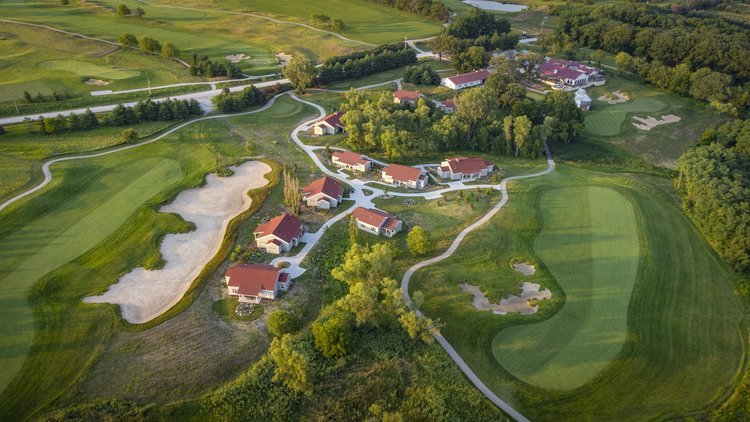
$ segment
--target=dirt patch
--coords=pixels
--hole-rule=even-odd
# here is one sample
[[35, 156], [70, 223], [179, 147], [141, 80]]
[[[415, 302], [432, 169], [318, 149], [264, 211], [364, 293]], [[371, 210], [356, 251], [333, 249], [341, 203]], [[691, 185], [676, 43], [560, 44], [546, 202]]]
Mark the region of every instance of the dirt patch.
[[230, 62], [235, 64], [245, 60], [249, 60], [251, 58], [250, 56], [245, 54], [246, 53], [235, 53], [237, 54], [228, 55], [224, 57]]
[[631, 98], [625, 94], [615, 90], [612, 94], [614, 98], [603, 95], [597, 99], [601, 101], [605, 101], [610, 105], [627, 102]]
[[633, 124], [636, 128], [643, 130], [649, 131], [655, 127], [660, 125], [679, 122], [681, 119], [681, 117], [674, 115], [670, 114], [668, 115], [662, 115], [661, 119], [657, 120], [656, 118], [649, 116], [647, 118], [643, 118], [635, 116], [633, 118], [634, 121]]
[[504, 315], [508, 313], [533, 314], [537, 312], [538, 306], [531, 302], [535, 300], [551, 299], [551, 292], [547, 289], [540, 289], [540, 285], [536, 283], [524, 282], [522, 285], [522, 292], [520, 296], [510, 295], [506, 298], [501, 300], [499, 304], [491, 304], [479, 287], [464, 283], [460, 285], [462, 290], [475, 296], [472, 302], [476, 309], [481, 310], [490, 310], [495, 314]]
[[85, 84], [89, 85], [100, 86], [105, 86], [109, 85], [109, 82], [99, 79], [94, 79], [92, 78], [85, 81]]
[[160, 315], [178, 302], [204, 267], [219, 250], [227, 227], [230, 221], [250, 207], [252, 200], [245, 194], [248, 190], [258, 188], [269, 182], [262, 176], [272, 171], [268, 165], [255, 161], [251, 161], [233, 168], [234, 175], [227, 177], [219, 177], [215, 174], [208, 175], [204, 186], [181, 192], [173, 203], [163, 206], [160, 211], [178, 214], [188, 221], [195, 223], [196, 228], [193, 232], [165, 235], [161, 245], [161, 252], [166, 263], [164, 268], [153, 271], [137, 268], [126, 274], [103, 295], [85, 298], [84, 302], [97, 303], [105, 302], [120, 305], [123, 318], [132, 323], [144, 323]]
[[524, 275], [528, 276], [532, 275], [537, 271], [534, 265], [527, 262], [518, 260], [513, 260], [510, 266], [516, 271]]
[[286, 54], [283, 52], [279, 52], [281, 53], [276, 54], [276, 56], [279, 60], [279, 66], [284, 67], [288, 65], [292, 58], [292, 55]]

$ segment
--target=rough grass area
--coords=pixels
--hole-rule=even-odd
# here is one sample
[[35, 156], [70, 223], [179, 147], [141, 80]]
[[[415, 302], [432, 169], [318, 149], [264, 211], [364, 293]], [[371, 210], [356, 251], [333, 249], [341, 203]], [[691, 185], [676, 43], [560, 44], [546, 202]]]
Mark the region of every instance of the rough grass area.
[[542, 216], [542, 229], [534, 243], [534, 249], [565, 293], [567, 304], [550, 319], [541, 323], [511, 327], [500, 332], [493, 342], [493, 351], [499, 363], [516, 377], [535, 386], [552, 389], [573, 389], [588, 382], [614, 359], [622, 349], [626, 339], [628, 306], [639, 263], [639, 248], [638, 229], [633, 208], [626, 198], [611, 188], [591, 186], [549, 190], [541, 196], [539, 204]]
[[[693, 100], [657, 90], [656, 88], [647, 86], [615, 76], [609, 75], [605, 86], [588, 89], [589, 95], [593, 100], [590, 111], [585, 113], [585, 128], [582, 136], [588, 140], [612, 144], [639, 157], [653, 165], [662, 167], [673, 168], [680, 155], [689, 148], [706, 128], [724, 123], [726, 117], [708, 110]], [[649, 131], [640, 130], [633, 126], [632, 116], [645, 117], [651, 116], [658, 119], [665, 114], [673, 114], [681, 117], [681, 121], [658, 126]], [[627, 102], [609, 105], [606, 101], [597, 100], [600, 96], [610, 94], [614, 91], [620, 91], [631, 97]]]
[[255, 304], [252, 312], [248, 315], [241, 316], [236, 313], [236, 309], [239, 302], [237, 298], [229, 297], [215, 301], [211, 304], [213, 311], [222, 317], [228, 320], [237, 321], [250, 322], [259, 318], [263, 313], [263, 306], [259, 304]]
[[[509, 204], [482, 228], [468, 236], [453, 257], [416, 273], [411, 288], [425, 293], [424, 313], [445, 323], [443, 333], [479, 376], [497, 393], [520, 408], [530, 419], [603, 420], [640, 420], [677, 417], [702, 411], [727, 395], [744, 360], [744, 341], [741, 332], [746, 323], [742, 306], [733, 291], [728, 270], [681, 212], [668, 180], [649, 176], [616, 176], [559, 166], [553, 175], [511, 183]], [[576, 261], [580, 256], [570, 256], [583, 234], [573, 232], [559, 238], [547, 225], [552, 214], [556, 208], [545, 209], [557, 195], [545, 197], [549, 191], [593, 188], [616, 191], [632, 205], [637, 231], [639, 250], [638, 272], [630, 299], [609, 299], [620, 309], [627, 300], [627, 331], [625, 342], [612, 361], [581, 387], [567, 390], [540, 389], [515, 377], [508, 370], [524, 370], [523, 376], [528, 378], [537, 371], [549, 370], [545, 363], [557, 363], [561, 369], [582, 363], [577, 355], [559, 353], [578, 346], [569, 343], [589, 336], [585, 331], [574, 337], [575, 326], [564, 328], [572, 336], [545, 339], [549, 355], [517, 357], [534, 350], [530, 343], [516, 342], [516, 348], [503, 350], [500, 364], [493, 353], [496, 336], [510, 337], [523, 330], [528, 335], [577, 309], [584, 317], [597, 310], [592, 303], [575, 303], [592, 297], [580, 296], [569, 280], [596, 268], [608, 264], [607, 259], [588, 269], [565, 264], [565, 260]], [[533, 315], [494, 315], [474, 309], [470, 297], [457, 286], [465, 280], [487, 291], [517, 287], [522, 278], [506, 264], [519, 255], [538, 263], [537, 273], [522, 280], [536, 282], [552, 289], [552, 300], [538, 302], [539, 312]], [[604, 341], [622, 342], [621, 332], [610, 338], [608, 331], [596, 334]], [[588, 212], [580, 203], [575, 208], [559, 211], [571, 214]], [[576, 230], [584, 233], [591, 229], [582, 222]], [[561, 256], [549, 256], [556, 243]], [[507, 368], [503, 366], [511, 355], [516, 357]], [[612, 328], [621, 327], [621, 314]], [[614, 219], [609, 224], [627, 229]], [[615, 294], [628, 287], [616, 286]], [[603, 273], [594, 279], [611, 276]], [[503, 330], [516, 326], [507, 334]], [[610, 200], [621, 202], [616, 195]]]

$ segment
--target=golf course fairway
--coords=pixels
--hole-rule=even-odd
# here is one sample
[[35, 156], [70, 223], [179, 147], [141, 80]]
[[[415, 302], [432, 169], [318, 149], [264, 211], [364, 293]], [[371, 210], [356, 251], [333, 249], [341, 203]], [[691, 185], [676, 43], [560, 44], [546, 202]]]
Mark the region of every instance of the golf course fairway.
[[551, 389], [572, 389], [587, 383], [614, 359], [626, 341], [628, 305], [639, 266], [639, 250], [638, 229], [633, 208], [628, 199], [612, 188], [595, 186], [580, 186], [546, 191], [539, 200], [544, 227], [534, 242], [534, 249], [565, 292], [567, 301], [562, 310], [545, 322], [510, 327], [500, 332], [494, 339], [493, 352], [499, 363], [516, 377], [535, 386]]

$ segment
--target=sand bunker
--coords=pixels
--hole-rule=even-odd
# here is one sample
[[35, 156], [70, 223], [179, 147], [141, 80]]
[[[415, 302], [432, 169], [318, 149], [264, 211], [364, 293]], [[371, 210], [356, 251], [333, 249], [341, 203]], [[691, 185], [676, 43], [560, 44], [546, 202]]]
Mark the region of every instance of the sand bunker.
[[551, 291], [544, 289], [540, 290], [540, 285], [536, 283], [524, 282], [522, 285], [522, 292], [520, 296], [510, 295], [506, 298], [501, 300], [499, 304], [491, 304], [484, 293], [476, 286], [464, 283], [460, 285], [461, 289], [466, 292], [471, 293], [474, 297], [473, 304], [477, 310], [490, 310], [495, 314], [504, 315], [508, 313], [532, 314], [537, 312], [538, 306], [530, 304], [530, 300], [542, 300], [551, 298]]
[[529, 276], [534, 274], [536, 270], [534, 265], [524, 261], [516, 261], [514, 260], [511, 264], [512, 268], [516, 271], [524, 275]]
[[292, 56], [282, 52], [277, 54], [276, 55], [276, 56], [279, 60], [279, 66], [284, 67], [288, 65], [292, 58]]
[[628, 96], [618, 91], [615, 91], [611, 93], [617, 98], [614, 99], [610, 98], [605, 95], [600, 96], [597, 100], [604, 101], [605, 101], [610, 104], [615, 104], [627, 102], [630, 98]]
[[251, 57], [243, 53], [236, 53], [238, 54], [228, 55], [224, 57], [230, 62], [235, 64], [240, 62], [244, 60], [249, 60]]
[[679, 122], [681, 119], [680, 117], [675, 115], [670, 114], [668, 115], [662, 115], [660, 120], [650, 116], [646, 118], [637, 117], [633, 117], [634, 122], [633, 123], [634, 126], [639, 129], [648, 131], [655, 127], [660, 125]]
[[106, 86], [110, 83], [108, 82], [103, 80], [97, 79], [93, 79], [93, 78], [86, 81], [85, 80], [85, 84], [89, 85], [102, 86]]
[[208, 175], [204, 186], [181, 192], [172, 203], [161, 207], [160, 212], [177, 213], [186, 220], [195, 223], [196, 230], [188, 233], [166, 235], [161, 244], [161, 252], [166, 264], [162, 269], [152, 271], [141, 268], [137, 268], [126, 274], [103, 295], [84, 298], [85, 303], [110, 303], [120, 305], [124, 319], [132, 323], [144, 323], [160, 315], [178, 302], [207, 263], [213, 258], [220, 248], [228, 223], [235, 217], [249, 208], [252, 201], [245, 192], [265, 185], [269, 182], [262, 176], [272, 171], [269, 166], [260, 162], [252, 161], [233, 168], [234, 174], [228, 177], [219, 177], [214, 174]]

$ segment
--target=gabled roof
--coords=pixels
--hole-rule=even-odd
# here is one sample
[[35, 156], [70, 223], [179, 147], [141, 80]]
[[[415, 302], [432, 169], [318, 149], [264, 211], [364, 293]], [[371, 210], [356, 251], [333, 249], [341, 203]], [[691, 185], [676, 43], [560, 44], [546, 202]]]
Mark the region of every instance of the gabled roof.
[[398, 223], [396, 217], [386, 212], [372, 208], [359, 207], [353, 211], [351, 215], [357, 220], [365, 224], [376, 227], [394, 228]]
[[453, 158], [447, 159], [448, 166], [453, 173], [469, 174], [478, 173], [488, 168], [493, 163], [482, 158], [477, 158], [457, 157]]
[[344, 128], [344, 126], [340, 120], [344, 113], [339, 111], [340, 112], [335, 112], [326, 116], [317, 122], [315, 124], [324, 122], [328, 124], [333, 127], [337, 127]]
[[407, 100], [405, 101], [415, 101], [422, 95], [418, 92], [411, 91], [405, 90], [398, 90], [394, 92], [393, 96], [401, 101]]
[[303, 231], [302, 224], [298, 219], [286, 213], [273, 218], [267, 222], [259, 225], [254, 232], [254, 234], [262, 236], [272, 235], [288, 243], [292, 241], [292, 239], [301, 237]]
[[363, 155], [359, 154], [349, 151], [337, 151], [333, 153], [333, 157], [337, 159], [341, 163], [354, 166], [355, 165], [366, 165], [369, 160], [366, 160]]
[[455, 85], [459, 85], [472, 82], [479, 81], [483, 81], [489, 78], [489, 71], [482, 69], [473, 72], [462, 74], [446, 78], [449, 80]]
[[420, 179], [420, 177], [422, 174], [422, 170], [418, 168], [396, 164], [391, 164], [383, 169], [382, 172], [395, 180], [403, 182], [415, 182]]
[[[274, 291], [276, 282], [279, 281], [286, 281], [287, 275], [279, 268], [272, 265], [264, 264], [252, 264], [248, 265], [239, 265], [228, 268], [225, 274], [229, 278], [228, 285], [234, 287], [238, 287], [238, 294], [245, 295], [258, 296], [261, 290]], [[282, 280], [280, 276], [285, 276]]]
[[590, 75], [598, 72], [598, 69], [583, 65], [579, 62], [550, 58], [540, 65], [539, 68], [540, 73], [549, 79], [576, 79], [583, 75]]
[[339, 197], [343, 195], [344, 190], [340, 183], [331, 177], [326, 176], [326, 177], [321, 178], [302, 188], [302, 194], [307, 197], [313, 196], [322, 193], [332, 198], [338, 199]]
[[442, 104], [444, 107], [456, 109], [455, 102], [453, 99], [447, 99], [443, 101]]

